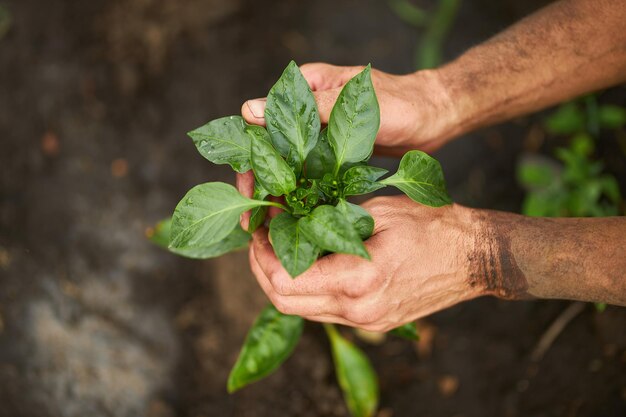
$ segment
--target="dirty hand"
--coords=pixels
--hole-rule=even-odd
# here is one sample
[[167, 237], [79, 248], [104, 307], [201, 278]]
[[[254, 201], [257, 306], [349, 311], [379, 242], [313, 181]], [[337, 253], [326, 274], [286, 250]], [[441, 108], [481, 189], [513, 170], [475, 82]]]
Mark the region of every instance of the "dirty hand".
[[473, 246], [473, 228], [467, 208], [456, 205], [434, 208], [418, 205], [406, 197], [380, 197], [369, 200], [363, 206], [375, 218], [374, 234], [364, 243], [371, 256], [371, 261], [345, 254], [331, 254], [317, 260], [310, 269], [293, 280], [277, 259], [269, 242], [267, 228], [261, 228], [254, 233], [249, 255], [252, 270], [262, 288], [277, 309], [286, 314], [300, 315], [312, 321], [339, 323], [372, 331], [386, 331], [418, 318], [481, 295], [481, 291], [467, 279], [467, 253]]

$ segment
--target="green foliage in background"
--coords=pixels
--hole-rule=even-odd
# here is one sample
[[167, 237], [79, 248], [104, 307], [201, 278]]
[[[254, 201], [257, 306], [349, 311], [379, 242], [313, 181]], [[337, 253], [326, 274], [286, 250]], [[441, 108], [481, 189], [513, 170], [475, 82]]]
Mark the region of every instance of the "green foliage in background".
[[2, 4], [0, 4], [0, 39], [1, 41], [9, 31], [11, 27], [12, 23], [12, 16], [8, 8], [7, 8]]
[[595, 146], [593, 132], [599, 129], [612, 129], [621, 128], [626, 125], [626, 110], [620, 107], [607, 105], [597, 106], [595, 99], [586, 99], [584, 103], [570, 102], [562, 105], [544, 121], [545, 130], [552, 135], [565, 136], [570, 138], [568, 147], [560, 147], [555, 150], [555, 156], [559, 162], [550, 159], [532, 158], [524, 161], [518, 165], [518, 179], [527, 191], [523, 204], [522, 213], [530, 216], [565, 217], [611, 216], [620, 214], [621, 197], [618, 182], [612, 175], [605, 173], [603, 163], [594, 157]]
[[[255, 179], [253, 199], [244, 197], [231, 185], [219, 182], [204, 183], [193, 187], [178, 204], [172, 217], [158, 224], [151, 235], [153, 242], [179, 255], [194, 258], [212, 258], [246, 245], [251, 236], [239, 226], [240, 215], [251, 209], [250, 232], [265, 224], [267, 208], [272, 205], [284, 211], [269, 221], [269, 232], [274, 252], [286, 271], [294, 278], [306, 271], [319, 257], [329, 253], [344, 253], [371, 259], [363, 241], [368, 239], [374, 230], [374, 220], [365, 209], [346, 200], [349, 196], [366, 194], [387, 186], [394, 186], [418, 203], [435, 207], [451, 204], [441, 167], [435, 159], [420, 151], [411, 151], [404, 155], [395, 174], [383, 179], [388, 170], [368, 165], [380, 123], [379, 104], [370, 78], [370, 65], [346, 83], [332, 109], [327, 128], [322, 131], [315, 98], [297, 65], [292, 61], [268, 94], [265, 115], [267, 128], [248, 124], [238, 115], [214, 120], [190, 132], [190, 136], [201, 155], [215, 164], [228, 164], [239, 174], [252, 169]], [[288, 358], [300, 338], [304, 321], [300, 317], [284, 315], [270, 305], [259, 316], [250, 331], [228, 381], [228, 392], [233, 392], [270, 374]], [[338, 380], [351, 413], [358, 417], [374, 416], [378, 402], [378, 387], [376, 375], [365, 354], [347, 340], [331, 325], [326, 325]], [[412, 340], [418, 339], [414, 322], [391, 331], [395, 335]], [[267, 200], [269, 196], [279, 197], [279, 202]]]
[[442, 50], [447, 36], [456, 19], [461, 2], [461, 0], [438, 0], [435, 10], [431, 11], [426, 11], [407, 0], [388, 0], [388, 4], [397, 16], [407, 23], [423, 31], [423, 34], [420, 39], [416, 48], [414, 62], [417, 69], [435, 68], [443, 62], [443, 55]]
[[[527, 158], [518, 165], [517, 179], [527, 191], [522, 208], [522, 213], [531, 216], [554, 217], [596, 217], [620, 215], [623, 204], [618, 182], [614, 176], [604, 172], [604, 164], [594, 156], [595, 146], [594, 139], [602, 129], [611, 130], [623, 129], [626, 125], [626, 109], [619, 106], [598, 104], [594, 96], [587, 96], [581, 102], [574, 101], [563, 104], [544, 120], [544, 128], [551, 135], [569, 137], [569, 146], [556, 148], [554, 154], [558, 161], [547, 158]], [[607, 307], [604, 303], [596, 303], [596, 309], [601, 312]]]

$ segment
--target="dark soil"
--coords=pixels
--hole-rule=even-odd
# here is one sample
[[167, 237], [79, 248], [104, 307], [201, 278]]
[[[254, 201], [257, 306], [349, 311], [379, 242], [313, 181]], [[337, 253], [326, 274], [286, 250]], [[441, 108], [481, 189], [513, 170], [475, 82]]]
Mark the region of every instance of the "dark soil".
[[[184, 260], [164, 252], [145, 241], [145, 229], [170, 213], [178, 200], [194, 184], [210, 180], [234, 181], [230, 170], [206, 163], [183, 133], [211, 119], [237, 113], [244, 99], [264, 95], [289, 60], [352, 64], [372, 62], [376, 68], [396, 73], [411, 72], [416, 31], [400, 22], [383, 1], [119, 0], [62, 1], [0, 0], [11, 14], [11, 27], [0, 41], [0, 417], [87, 416], [348, 416], [333, 374], [328, 347], [319, 326], [310, 323], [293, 357], [274, 375], [231, 396], [226, 394], [225, 382], [248, 327], [265, 302], [241, 253], [206, 262]], [[432, 316], [420, 322], [423, 338], [419, 344], [393, 339], [376, 346], [360, 341], [379, 371], [383, 398], [379, 416], [626, 416], [626, 310], [612, 306], [600, 314], [590, 305], [570, 323], [538, 364], [528, 359], [542, 333], [570, 303], [553, 301], [515, 302], [480, 299]], [[455, 201], [474, 206], [518, 210], [523, 193], [514, 180], [515, 164], [535, 122], [532, 117], [473, 134], [446, 147], [439, 154]], [[446, 57], [451, 58], [540, 6], [538, 2], [492, 2], [478, 0], [464, 2], [458, 24], [448, 42]], [[608, 164], [624, 180], [624, 159], [614, 159]], [[624, 90], [611, 90], [606, 99], [624, 103]], [[608, 144], [600, 152], [612, 156], [614, 145]]]

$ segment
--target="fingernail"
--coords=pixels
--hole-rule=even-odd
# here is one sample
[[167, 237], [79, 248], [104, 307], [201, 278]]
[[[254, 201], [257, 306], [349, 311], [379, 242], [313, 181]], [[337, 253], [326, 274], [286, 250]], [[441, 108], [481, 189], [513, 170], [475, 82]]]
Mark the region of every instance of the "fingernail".
[[264, 112], [266, 104], [266, 101], [263, 99], [256, 99], [252, 100], [248, 100], [247, 103], [249, 109], [255, 118], [264, 118]]

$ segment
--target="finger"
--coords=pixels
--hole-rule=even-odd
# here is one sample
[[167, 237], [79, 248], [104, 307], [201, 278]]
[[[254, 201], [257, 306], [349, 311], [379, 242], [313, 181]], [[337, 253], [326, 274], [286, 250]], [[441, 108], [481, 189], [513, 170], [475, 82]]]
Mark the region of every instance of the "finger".
[[313, 93], [317, 104], [320, 120], [322, 124], [328, 124], [330, 114], [340, 92], [341, 92], [341, 88], [335, 88], [327, 90], [320, 91], [316, 91]]
[[[328, 89], [330, 90], [316, 91], [313, 93], [316, 100], [321, 122], [327, 124], [332, 109], [341, 90], [341, 88]], [[264, 113], [266, 104], [266, 98], [256, 99], [246, 101], [242, 106], [241, 111], [243, 117], [249, 124], [265, 125], [265, 117]]]
[[[248, 171], [242, 174], [236, 173], [236, 184], [237, 188], [242, 195], [249, 198], [253, 197], [254, 189], [254, 176], [252, 171]], [[245, 211], [240, 217], [240, 222], [241, 226], [244, 230], [248, 229], [251, 211]]]
[[309, 316], [301, 316], [307, 320], [321, 323], [325, 323], [338, 324], [353, 327], [357, 327], [357, 324], [351, 322], [341, 317], [332, 315], [313, 315]]
[[362, 66], [337, 66], [324, 63], [311, 63], [300, 66], [301, 72], [313, 91], [318, 91], [342, 87], [348, 81], [358, 73], [362, 71], [364, 67]]
[[330, 295], [336, 297], [341, 297], [345, 295], [352, 297], [366, 291], [368, 286], [372, 279], [375, 269], [370, 261], [352, 255], [332, 254], [319, 259], [306, 271], [295, 279], [291, 278], [275, 256], [267, 235], [267, 231], [259, 229], [253, 236], [253, 243], [256, 259], [275, 290], [282, 295]]
[[265, 118], [264, 114], [266, 103], [266, 98], [258, 98], [246, 101], [242, 106], [241, 110], [242, 116], [248, 123], [253, 124], [265, 126]]
[[[283, 212], [284, 210], [280, 208], [272, 206], [271, 205], [268, 209], [268, 215], [270, 219], [275, 217], [279, 214]], [[277, 202], [283, 204], [285, 204], [284, 197], [278, 197], [270, 196], [269, 199], [270, 201]]]
[[285, 296], [277, 293], [257, 261], [254, 251], [254, 246], [250, 247], [249, 258], [252, 271], [264, 292], [277, 309], [283, 313], [302, 316], [307, 315], [313, 316], [324, 315], [337, 315], [341, 313], [341, 307], [336, 298], [329, 296], [318, 296], [314, 295], [302, 296]]

